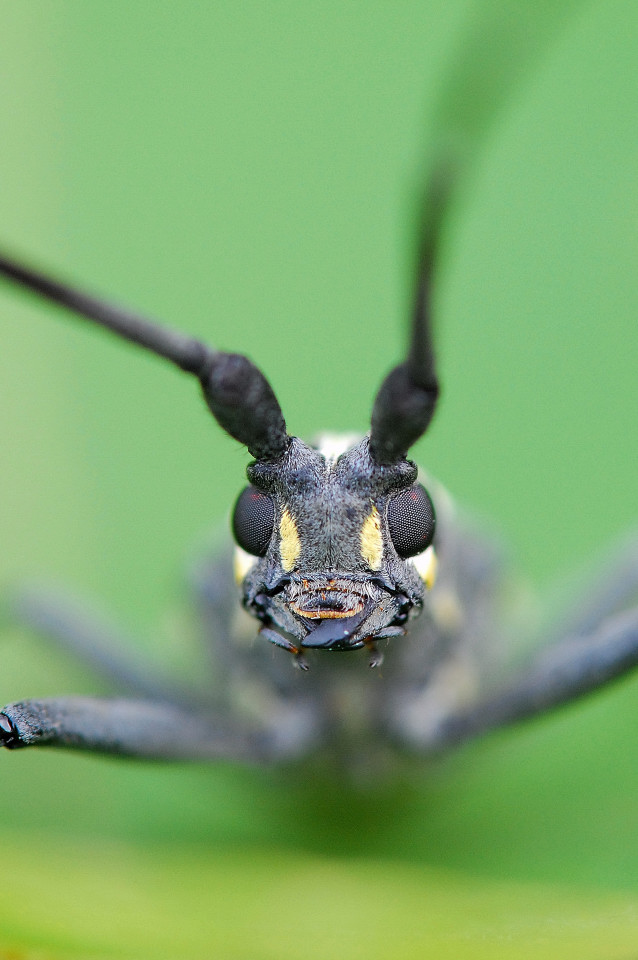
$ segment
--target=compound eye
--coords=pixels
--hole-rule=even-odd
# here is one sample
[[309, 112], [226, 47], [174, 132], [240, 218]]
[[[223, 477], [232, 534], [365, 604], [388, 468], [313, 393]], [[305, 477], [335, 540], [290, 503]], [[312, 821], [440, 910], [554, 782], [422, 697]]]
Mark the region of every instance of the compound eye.
[[249, 554], [260, 557], [266, 554], [274, 528], [275, 510], [273, 500], [251, 485], [243, 490], [236, 501], [232, 518], [232, 529], [234, 537], [238, 545]]
[[405, 559], [421, 553], [432, 543], [435, 529], [435, 514], [432, 502], [425, 488], [420, 483], [415, 485], [395, 495], [389, 502], [387, 510], [387, 520], [389, 532], [394, 546], [399, 556]]

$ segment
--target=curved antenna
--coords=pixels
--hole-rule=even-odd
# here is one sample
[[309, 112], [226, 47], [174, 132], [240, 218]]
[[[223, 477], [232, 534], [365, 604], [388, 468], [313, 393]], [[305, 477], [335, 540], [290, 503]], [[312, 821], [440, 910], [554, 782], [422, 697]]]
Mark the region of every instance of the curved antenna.
[[199, 379], [207, 405], [223, 429], [247, 447], [252, 456], [259, 460], [275, 460], [287, 450], [289, 440], [280, 406], [270, 385], [259, 369], [246, 356], [217, 351], [196, 340], [117, 305], [102, 300], [28, 268], [0, 254], [0, 274], [36, 293], [106, 328], [112, 332], [168, 360], [179, 368]]
[[439, 391], [431, 329], [431, 291], [441, 223], [450, 190], [452, 175], [451, 165], [440, 168], [431, 180], [418, 253], [417, 287], [406, 360], [392, 369], [383, 382], [375, 399], [371, 421], [370, 452], [373, 459], [379, 464], [393, 464], [406, 457], [408, 449], [425, 433], [435, 411]]

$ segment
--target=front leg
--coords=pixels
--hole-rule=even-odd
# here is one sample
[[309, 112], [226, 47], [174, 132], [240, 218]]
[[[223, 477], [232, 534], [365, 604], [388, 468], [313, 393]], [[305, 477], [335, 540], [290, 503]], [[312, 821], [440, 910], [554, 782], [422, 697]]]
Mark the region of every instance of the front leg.
[[456, 745], [494, 729], [528, 719], [560, 706], [598, 689], [638, 666], [638, 607], [610, 617], [589, 635], [572, 635], [543, 651], [513, 679], [472, 704], [462, 708], [456, 708], [438, 717], [436, 724], [413, 725], [405, 737], [412, 746], [425, 753], [434, 753]]
[[150, 759], [185, 760], [225, 759], [253, 762], [271, 759], [274, 745], [256, 731], [230, 723], [222, 718], [187, 711], [168, 703], [156, 701], [83, 697], [65, 697], [22, 701], [6, 706], [0, 714], [0, 744], [10, 749], [39, 745], [67, 748]]
[[135, 698], [173, 703], [189, 711], [196, 705], [204, 707], [207, 701], [203, 693], [178, 680], [165, 676], [152, 660], [139, 652], [139, 644], [116, 626], [95, 613], [86, 605], [58, 590], [26, 585], [11, 593], [6, 601], [7, 612], [13, 621], [28, 628], [66, 654], [70, 655], [90, 668], [101, 678], [114, 685], [115, 689]]

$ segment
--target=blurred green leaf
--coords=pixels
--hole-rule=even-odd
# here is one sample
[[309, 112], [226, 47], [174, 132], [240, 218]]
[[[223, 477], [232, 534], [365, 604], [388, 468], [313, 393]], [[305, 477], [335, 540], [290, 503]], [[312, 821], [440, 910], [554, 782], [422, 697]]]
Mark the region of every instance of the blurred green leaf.
[[335, 956], [376, 960], [398, 957], [418, 959], [429, 953], [441, 958], [498, 960], [502, 958], [580, 960], [626, 958], [635, 947], [638, 925], [635, 897], [549, 885], [488, 882], [450, 871], [403, 865], [392, 861], [302, 857], [267, 848], [232, 853], [162, 845], [149, 849], [114, 844], [53, 843], [49, 838], [29, 839], [5, 838], [2, 850], [3, 868], [12, 881], [3, 894], [0, 910], [6, 955], [16, 944], [19, 957], [132, 957], [246, 958], [273, 960]]

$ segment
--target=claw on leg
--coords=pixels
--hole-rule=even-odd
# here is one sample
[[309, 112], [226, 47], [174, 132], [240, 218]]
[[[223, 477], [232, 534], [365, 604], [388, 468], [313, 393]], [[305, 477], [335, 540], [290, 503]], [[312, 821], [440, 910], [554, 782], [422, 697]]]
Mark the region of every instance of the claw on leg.
[[372, 640], [366, 640], [365, 645], [370, 655], [369, 664], [369, 668], [377, 668], [381, 666], [385, 657], [382, 652], [378, 650], [376, 643]]
[[0, 745], [10, 749], [20, 746], [20, 738], [18, 732], [9, 718], [4, 714], [0, 714]]
[[305, 672], [309, 670], [309, 665], [304, 655], [298, 649], [294, 656], [293, 664], [294, 662], [295, 667]]

